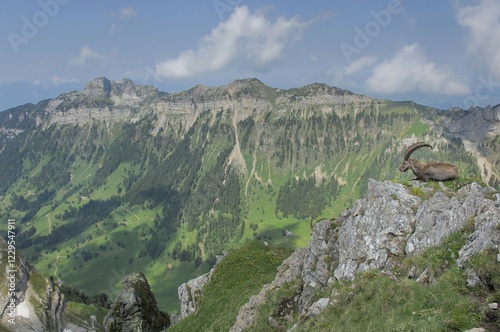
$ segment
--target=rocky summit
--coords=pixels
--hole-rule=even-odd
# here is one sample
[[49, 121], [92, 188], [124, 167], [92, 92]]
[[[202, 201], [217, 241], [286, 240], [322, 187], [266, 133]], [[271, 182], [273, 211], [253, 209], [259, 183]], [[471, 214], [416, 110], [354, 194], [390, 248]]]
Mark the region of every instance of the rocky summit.
[[104, 319], [103, 325], [106, 331], [113, 332], [123, 331], [132, 332], [149, 332], [160, 331], [167, 328], [170, 324], [170, 319], [168, 314], [161, 312], [158, 308], [154, 294], [153, 294], [143, 273], [134, 273], [123, 279], [123, 290], [119, 293]]

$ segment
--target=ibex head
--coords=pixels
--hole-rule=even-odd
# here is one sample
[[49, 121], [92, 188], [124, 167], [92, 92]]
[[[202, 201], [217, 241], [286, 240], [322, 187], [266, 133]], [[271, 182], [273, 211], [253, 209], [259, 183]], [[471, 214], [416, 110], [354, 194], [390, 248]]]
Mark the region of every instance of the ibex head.
[[411, 154], [421, 147], [428, 147], [432, 148], [432, 146], [426, 143], [420, 142], [418, 142], [408, 147], [404, 155], [404, 159], [399, 168], [400, 172], [405, 172], [409, 169], [411, 169], [411, 164], [409, 161]]

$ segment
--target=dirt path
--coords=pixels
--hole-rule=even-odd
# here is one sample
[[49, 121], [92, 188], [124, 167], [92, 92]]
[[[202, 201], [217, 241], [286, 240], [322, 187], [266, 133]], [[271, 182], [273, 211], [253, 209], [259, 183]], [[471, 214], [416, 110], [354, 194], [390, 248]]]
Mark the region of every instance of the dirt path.
[[[116, 247], [120, 249], [121, 250], [123, 250], [123, 248], [122, 248], [115, 243], [108, 237], [107, 237], [107, 241], [114, 245]], [[99, 223], [96, 223], [97, 227], [105, 233], [106, 235], [107, 236], [108, 232], [104, 229], [102, 227]]]
[[56, 257], [56, 261], [54, 263], [55, 271], [55, 275], [59, 280], [58, 274], [57, 276], [58, 268], [57, 263], [59, 259], [60, 258], [65, 256], [59, 255]]
[[285, 236], [285, 240], [284, 241], [273, 244], [273, 246], [284, 244], [288, 242], [288, 236]]
[[140, 222], [140, 220], [139, 216], [138, 216], [132, 212], [128, 209], [127, 208], [127, 212], [136, 218], [136, 222], [133, 224], [138, 223]]
[[49, 236], [51, 233], [51, 221], [50, 214], [47, 214], [48, 223], [49, 229]]

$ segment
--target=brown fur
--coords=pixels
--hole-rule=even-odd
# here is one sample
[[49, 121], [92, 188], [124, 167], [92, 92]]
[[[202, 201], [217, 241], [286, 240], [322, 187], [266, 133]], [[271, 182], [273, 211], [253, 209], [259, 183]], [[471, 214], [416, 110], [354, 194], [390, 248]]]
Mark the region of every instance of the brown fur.
[[416, 143], [408, 148], [405, 153], [405, 158], [399, 168], [400, 172], [405, 172], [410, 168], [416, 177], [414, 180], [420, 180], [426, 182], [430, 180], [441, 181], [446, 181], [455, 179], [458, 175], [458, 167], [453, 164], [441, 162], [424, 162], [409, 158], [414, 151], [422, 147], [431, 147], [430, 145], [423, 143]]

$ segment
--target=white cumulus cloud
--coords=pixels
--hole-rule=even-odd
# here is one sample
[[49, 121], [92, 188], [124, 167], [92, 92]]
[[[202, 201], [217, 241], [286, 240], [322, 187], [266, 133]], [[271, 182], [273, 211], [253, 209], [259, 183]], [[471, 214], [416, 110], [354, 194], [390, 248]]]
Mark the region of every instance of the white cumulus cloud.
[[247, 6], [238, 6], [227, 20], [222, 22], [200, 41], [197, 48], [184, 51], [176, 58], [167, 60], [157, 63], [156, 70], [158, 76], [166, 78], [182, 78], [205, 72], [220, 70], [238, 57], [244, 57], [256, 68], [264, 68], [273, 62], [281, 59], [285, 47], [300, 37], [302, 31], [306, 24], [302, 22], [296, 17], [289, 19], [278, 17], [273, 23], [260, 13], [251, 14]]
[[345, 67], [345, 74], [349, 75], [354, 74], [364, 69], [373, 65], [377, 62], [377, 57], [371, 56], [366, 56], [351, 62], [348, 66]]
[[117, 12], [110, 13], [111, 16], [124, 20], [125, 19], [131, 19], [136, 17], [137, 16], [137, 12], [133, 7], [129, 6], [130, 7], [124, 7], [122, 8]]
[[50, 79], [50, 80], [52, 84], [56, 86], [60, 84], [71, 83], [80, 83], [81, 81], [81, 79], [74, 77], [63, 77], [55, 76]]
[[470, 33], [470, 37], [469, 50], [473, 53], [478, 56], [480, 60], [485, 62], [490, 70], [496, 78], [500, 79], [500, 1], [496, 0], [480, 0], [476, 5], [468, 6], [458, 6], [456, 16], [459, 24], [468, 28]]
[[101, 54], [93, 50], [88, 46], [83, 46], [78, 54], [70, 56], [69, 61], [70, 64], [76, 66], [94, 65], [97, 64], [102, 65], [107, 63], [110, 59], [115, 51], [114, 49], [110, 54]]
[[453, 73], [451, 69], [446, 67], [440, 67], [433, 62], [429, 60], [419, 45], [416, 43], [406, 46], [397, 51], [392, 59], [383, 62], [374, 67], [373, 74], [367, 81], [367, 87], [372, 91], [389, 95], [408, 92], [416, 92], [432, 94], [455, 95], [465, 95], [471, 93], [466, 80]]

